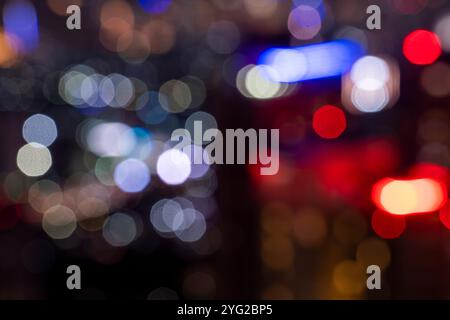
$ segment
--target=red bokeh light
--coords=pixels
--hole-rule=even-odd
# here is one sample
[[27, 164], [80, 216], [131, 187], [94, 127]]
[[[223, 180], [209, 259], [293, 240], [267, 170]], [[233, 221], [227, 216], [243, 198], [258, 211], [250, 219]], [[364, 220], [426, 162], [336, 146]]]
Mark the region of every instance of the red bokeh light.
[[379, 139], [373, 139], [375, 140], [370, 140], [364, 143], [358, 150], [361, 153], [357, 155], [358, 159], [362, 159], [359, 162], [371, 176], [379, 177], [384, 174], [389, 173], [398, 165], [399, 159], [399, 154], [398, 147], [391, 142], [387, 140]]
[[345, 114], [341, 109], [331, 105], [326, 105], [321, 107], [314, 113], [313, 118], [313, 128], [318, 135], [323, 138], [328, 139], [333, 139], [339, 137], [343, 132], [346, 128], [347, 124]]
[[437, 164], [424, 162], [420, 162], [410, 168], [409, 173], [410, 178], [429, 178], [438, 181], [443, 184], [448, 188], [450, 185], [449, 183], [450, 179], [448, 168]]
[[448, 229], [450, 229], [450, 202], [447, 200], [446, 204], [441, 208], [439, 215], [440, 220], [444, 226]]
[[406, 225], [405, 218], [402, 216], [397, 216], [389, 214], [380, 210], [376, 210], [372, 216], [371, 224], [373, 229], [378, 236], [385, 239], [392, 239], [397, 238], [405, 231]]
[[405, 56], [411, 63], [419, 65], [426, 65], [432, 63], [438, 59], [442, 52], [440, 42], [438, 36], [432, 32], [425, 30], [416, 30], [411, 33], [404, 38], [403, 48], [403, 52]]

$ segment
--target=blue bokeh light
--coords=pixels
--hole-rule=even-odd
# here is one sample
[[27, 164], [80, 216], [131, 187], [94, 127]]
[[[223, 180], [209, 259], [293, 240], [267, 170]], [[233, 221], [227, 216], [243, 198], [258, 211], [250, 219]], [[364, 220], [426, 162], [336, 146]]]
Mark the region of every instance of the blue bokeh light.
[[140, 5], [146, 12], [151, 13], [157, 14], [165, 12], [171, 4], [172, 0], [139, 0]]
[[39, 43], [39, 33], [38, 20], [34, 6], [30, 2], [23, 0], [15, 0], [7, 3], [4, 8], [3, 13], [3, 18], [4, 28], [6, 32], [15, 36], [19, 42], [19, 51], [26, 52], [31, 51], [37, 47]]
[[114, 180], [116, 184], [122, 191], [130, 193], [134, 193], [139, 192], [145, 189], [150, 182], [150, 172], [147, 166], [144, 162], [134, 158], [130, 158], [123, 161], [116, 166], [114, 173]]
[[362, 46], [355, 42], [343, 40], [334, 41], [292, 48], [271, 48], [263, 52], [259, 57], [258, 64], [269, 66], [268, 70], [271, 70], [267, 76], [274, 81], [288, 83], [298, 82], [307, 80], [324, 78], [338, 76], [349, 70], [354, 62], [365, 53]]

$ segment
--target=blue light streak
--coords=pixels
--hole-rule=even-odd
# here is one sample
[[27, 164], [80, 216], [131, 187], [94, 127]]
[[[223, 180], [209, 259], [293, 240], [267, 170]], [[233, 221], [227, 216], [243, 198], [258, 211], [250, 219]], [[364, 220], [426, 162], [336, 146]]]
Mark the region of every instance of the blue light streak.
[[364, 50], [361, 45], [355, 42], [347, 40], [338, 40], [334, 41], [292, 48], [272, 48], [265, 51], [259, 57], [258, 64], [269, 66], [268, 77], [274, 81], [289, 83], [298, 82], [308, 80], [339, 76], [349, 70], [354, 62], [364, 54]]

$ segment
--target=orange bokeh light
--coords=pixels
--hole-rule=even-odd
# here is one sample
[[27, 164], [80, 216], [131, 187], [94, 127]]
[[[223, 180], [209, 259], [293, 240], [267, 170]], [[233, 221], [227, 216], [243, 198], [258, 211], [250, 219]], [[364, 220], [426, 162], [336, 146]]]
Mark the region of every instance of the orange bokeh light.
[[18, 57], [18, 51], [17, 49], [18, 45], [18, 41], [14, 36], [4, 32], [0, 28], [0, 68], [7, 68], [13, 65], [16, 61]]
[[445, 185], [433, 179], [427, 178], [420, 179], [400, 180], [387, 178], [381, 180], [375, 184], [372, 190], [372, 199], [379, 209], [383, 210], [392, 214], [399, 215], [403, 215], [419, 213], [433, 212], [440, 209], [444, 204], [447, 198], [447, 193]]

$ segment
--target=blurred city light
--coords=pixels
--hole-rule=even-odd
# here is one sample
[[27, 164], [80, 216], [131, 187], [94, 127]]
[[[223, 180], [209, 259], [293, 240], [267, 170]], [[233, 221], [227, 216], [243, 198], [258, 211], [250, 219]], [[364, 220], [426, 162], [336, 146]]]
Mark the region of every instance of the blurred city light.
[[438, 36], [432, 32], [425, 30], [415, 30], [406, 36], [403, 43], [403, 52], [405, 56], [411, 63], [419, 65], [425, 65], [430, 64], [437, 60], [441, 53], [441, 45]]
[[126, 159], [117, 165], [114, 171], [114, 179], [116, 184], [119, 188], [125, 192], [133, 193], [142, 191], [148, 185], [150, 181], [150, 173], [148, 168], [145, 163], [139, 160], [135, 159]]
[[5, 31], [9, 34], [14, 35], [18, 42], [18, 48], [20, 51], [25, 53], [30, 51], [36, 49], [39, 44], [39, 29], [38, 20], [35, 8], [32, 3], [26, 0], [9, 0], [3, 8], [3, 20]]
[[398, 67], [396, 63], [390, 59], [373, 56], [364, 56], [356, 61], [353, 65], [349, 73], [345, 74], [342, 79], [343, 83], [341, 93], [342, 97], [342, 101], [347, 110], [353, 113], [371, 113], [378, 112], [388, 107], [392, 106], [396, 103], [399, 96], [400, 87], [400, 83]]
[[[308, 299], [386, 299], [445, 298], [450, 296], [449, 258], [450, 202], [450, 108], [450, 1], [440, 0], [389, 0], [370, 5], [363, 1], [333, 0], [101, 0], [5, 0], [1, 5], [0, 52], [0, 127], [2, 131], [2, 165], [0, 169], [0, 299], [37, 299], [69, 296], [74, 299]], [[62, 276], [70, 263], [82, 268], [82, 290], [67, 291]], [[382, 290], [367, 290], [367, 266], [380, 266]], [[66, 21], [74, 17], [67, 6], [81, 7], [81, 29], [69, 30]], [[280, 168], [275, 175], [261, 175], [261, 170], [272, 155]], [[253, 136], [253, 132], [276, 132], [277, 140]], [[245, 132], [223, 140], [219, 132]], [[243, 161], [218, 161], [232, 153]], [[377, 29], [377, 11], [379, 6], [381, 29]], [[248, 163], [257, 154], [260, 164]]]
[[17, 165], [20, 170], [25, 174], [32, 177], [41, 176], [45, 174], [50, 168], [52, 164], [52, 157], [49, 149], [42, 145], [34, 142], [27, 144], [20, 148], [17, 154]]
[[447, 198], [446, 194], [447, 190], [442, 184], [432, 179], [423, 179], [401, 180], [388, 179], [380, 180], [374, 187], [372, 193], [372, 199], [379, 208], [387, 212], [398, 215], [403, 215], [417, 213], [421, 213], [437, 211], [443, 205]]
[[42, 145], [48, 147], [54, 142], [57, 137], [57, 129], [55, 121], [49, 117], [41, 114], [35, 114], [27, 119], [23, 124], [22, 133], [24, 139], [29, 143], [34, 142]]
[[339, 137], [343, 133], [346, 128], [347, 124], [346, 118], [344, 112], [340, 109], [334, 106], [328, 105], [320, 107], [314, 114], [313, 119], [313, 127], [316, 133], [321, 137], [327, 139], [333, 139]]
[[170, 185], [178, 185], [184, 183], [191, 173], [191, 162], [188, 156], [184, 153], [176, 149], [169, 149], [160, 155], [157, 162], [157, 172], [159, 177], [166, 183]]
[[354, 61], [358, 59], [363, 53], [362, 47], [357, 43], [346, 40], [338, 40], [334, 41], [292, 48], [274, 48], [266, 50], [260, 55], [258, 64], [270, 66], [267, 76], [274, 81], [281, 82], [294, 82], [338, 76], [349, 70]]

